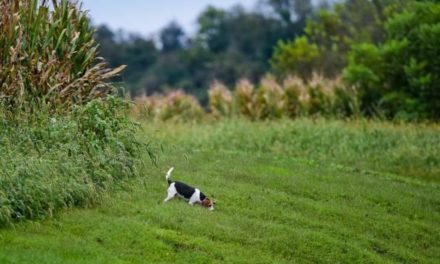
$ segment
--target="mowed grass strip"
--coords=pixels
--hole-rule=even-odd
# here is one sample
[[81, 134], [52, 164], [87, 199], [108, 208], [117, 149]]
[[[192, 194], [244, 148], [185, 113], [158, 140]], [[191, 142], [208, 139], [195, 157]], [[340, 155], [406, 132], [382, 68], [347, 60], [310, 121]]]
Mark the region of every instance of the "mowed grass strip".
[[[82, 210], [76, 209], [59, 215], [54, 219], [38, 223], [29, 222], [12, 229], [0, 230], [0, 263], [236, 263], [281, 263], [352, 262], [381, 263], [385, 262], [412, 263], [436, 263], [440, 257], [440, 207], [439, 186], [434, 176], [427, 178], [403, 174], [397, 167], [381, 172], [383, 164], [369, 167], [371, 160], [366, 160], [363, 164], [343, 162], [341, 157], [315, 158], [305, 155], [295, 155], [293, 150], [282, 150], [278, 147], [262, 145], [257, 149], [247, 143], [217, 144], [216, 140], [227, 142], [226, 138], [216, 138], [221, 130], [236, 128], [237, 136], [243, 138], [260, 135], [263, 141], [281, 126], [290, 126], [290, 124], [271, 123], [266, 126], [249, 123], [207, 125], [157, 125], [147, 128], [141, 136], [145, 141], [153, 139], [163, 142], [158, 168], [152, 169], [146, 158], [145, 164], [139, 164], [138, 169], [144, 172], [144, 177], [131, 180], [113, 190], [99, 207]], [[200, 207], [190, 207], [183, 201], [176, 199], [164, 205], [162, 201], [166, 195], [165, 171], [172, 165], [176, 167], [173, 178], [195, 185], [217, 200], [216, 210], [212, 213]], [[325, 130], [326, 123], [293, 125]], [[328, 129], [336, 125], [343, 129], [355, 129], [350, 125], [330, 123]], [[419, 146], [415, 137], [410, 146]], [[376, 128], [388, 137], [384, 128]], [[432, 134], [431, 128], [426, 128], [426, 134]], [[400, 135], [398, 126], [392, 130]], [[425, 168], [417, 167], [417, 173]], [[388, 148], [386, 153], [392, 153], [392, 149]], [[312, 153], [316, 151], [310, 143]], [[384, 164], [390, 159], [385, 157]], [[415, 152], [421, 151], [413, 147]]]

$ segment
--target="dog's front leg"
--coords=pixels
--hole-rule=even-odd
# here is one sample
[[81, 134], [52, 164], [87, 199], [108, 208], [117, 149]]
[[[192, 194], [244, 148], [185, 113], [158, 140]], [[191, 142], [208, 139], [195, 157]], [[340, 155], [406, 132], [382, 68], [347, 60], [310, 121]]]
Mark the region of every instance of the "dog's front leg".
[[164, 202], [167, 202], [173, 198], [175, 196], [167, 196], [164, 200]]

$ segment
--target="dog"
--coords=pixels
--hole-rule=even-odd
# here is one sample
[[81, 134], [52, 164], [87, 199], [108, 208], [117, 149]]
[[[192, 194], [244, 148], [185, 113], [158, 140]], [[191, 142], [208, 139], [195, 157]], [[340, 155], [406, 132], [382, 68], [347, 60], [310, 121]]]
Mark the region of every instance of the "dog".
[[166, 175], [166, 179], [169, 186], [167, 192], [167, 196], [164, 200], [164, 202], [167, 202], [176, 196], [176, 195], [187, 200], [192, 207], [195, 203], [200, 203], [204, 207], [208, 208], [210, 211], [214, 210], [214, 202], [211, 200], [198, 189], [181, 182], [177, 181], [171, 181], [170, 178], [173, 171], [175, 167], [171, 167], [168, 171]]

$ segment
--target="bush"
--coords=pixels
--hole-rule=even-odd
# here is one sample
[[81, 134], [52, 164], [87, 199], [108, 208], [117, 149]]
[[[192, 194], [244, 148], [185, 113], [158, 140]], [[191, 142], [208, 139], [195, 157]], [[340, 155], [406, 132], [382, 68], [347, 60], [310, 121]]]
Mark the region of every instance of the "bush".
[[377, 106], [390, 118], [406, 116], [411, 119], [440, 119], [440, 63], [438, 57], [440, 53], [440, 4], [428, 1], [411, 3], [406, 7], [405, 11], [390, 18], [386, 24], [387, 39], [382, 45], [360, 45], [350, 53], [350, 62], [344, 73], [346, 80], [359, 88], [359, 94], [363, 110], [369, 112]]
[[0, 226], [22, 219], [44, 218], [51, 215], [57, 210], [74, 206], [88, 206], [99, 202], [102, 194], [111, 185], [123, 179], [137, 175], [135, 164], [141, 147], [152, 155], [149, 148], [142, 147], [135, 137], [137, 126], [127, 118], [126, 112], [129, 108], [122, 100], [110, 97], [107, 101], [93, 100], [82, 107], [74, 107], [70, 115], [56, 115], [44, 112], [23, 118], [8, 121], [2, 116], [0, 126], [0, 168]]
[[275, 48], [273, 56], [271, 60], [271, 64], [273, 69], [278, 73], [283, 76], [285, 76], [293, 73], [299, 76], [304, 79], [308, 79], [313, 71], [313, 70], [317, 68], [319, 64], [319, 59], [320, 53], [317, 45], [310, 43], [307, 37], [303, 36], [297, 38], [293, 41], [288, 42], [280, 41]]

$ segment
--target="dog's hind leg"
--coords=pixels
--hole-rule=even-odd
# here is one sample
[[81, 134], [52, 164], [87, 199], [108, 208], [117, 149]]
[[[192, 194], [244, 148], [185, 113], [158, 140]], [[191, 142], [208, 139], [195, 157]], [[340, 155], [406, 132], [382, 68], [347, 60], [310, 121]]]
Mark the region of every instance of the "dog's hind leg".
[[177, 193], [177, 191], [174, 185], [174, 183], [172, 183], [169, 187], [167, 191], [167, 196], [164, 200], [164, 202], [167, 202], [173, 198]]

